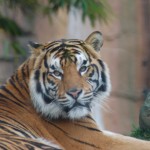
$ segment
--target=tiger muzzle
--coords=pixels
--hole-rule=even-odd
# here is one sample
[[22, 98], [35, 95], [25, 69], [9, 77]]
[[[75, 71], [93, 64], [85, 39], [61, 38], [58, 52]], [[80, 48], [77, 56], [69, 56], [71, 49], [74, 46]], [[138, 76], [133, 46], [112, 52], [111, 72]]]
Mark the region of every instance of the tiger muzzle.
[[74, 99], [77, 99], [80, 95], [82, 93], [82, 89], [74, 88], [70, 88], [72, 89], [69, 89], [66, 93]]

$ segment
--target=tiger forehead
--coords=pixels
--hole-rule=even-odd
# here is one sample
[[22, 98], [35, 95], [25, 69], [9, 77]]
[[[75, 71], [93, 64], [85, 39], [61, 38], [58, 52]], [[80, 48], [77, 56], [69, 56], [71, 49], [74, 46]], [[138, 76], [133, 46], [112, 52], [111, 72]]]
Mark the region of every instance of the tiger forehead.
[[100, 56], [97, 52], [93, 50], [92, 46], [91, 46], [87, 43], [84, 41], [77, 39], [63, 39], [49, 43], [45, 44], [43, 50], [44, 51], [52, 53], [55, 52], [60, 55], [62, 55], [60, 54], [64, 52], [62, 51], [68, 50], [72, 52], [72, 53], [76, 53], [78, 50], [78, 52], [81, 51], [79, 52], [83, 51], [83, 53], [87, 53], [87, 55], [90, 55], [94, 57], [92, 58], [99, 59], [100, 57]]
[[49, 53], [49, 57], [51, 58], [51, 62], [55, 62], [56, 65], [59, 62], [61, 66], [66, 66], [67, 64], [67, 66], [71, 63], [81, 63], [85, 58], [86, 60], [88, 56], [83, 52], [84, 51], [80, 49], [75, 47], [70, 47], [72, 48], [63, 48], [59, 49], [56, 51], [51, 55], [51, 50]]
[[[62, 66], [62, 67], [67, 65], [67, 67], [70, 63], [74, 63], [80, 65], [84, 60], [88, 58], [88, 56], [85, 51], [84, 47], [80, 44], [84, 43], [80, 40], [67, 40], [61, 39], [63, 40], [52, 42], [51, 45], [51, 49], [50, 46], [48, 51], [47, 49], [47, 54], [46, 54], [47, 56], [45, 57], [50, 58], [49, 64], [56, 66], [58, 67], [56, 68], [60, 68], [57, 66]], [[73, 43], [77, 43], [78, 44], [73, 44]]]
[[44, 49], [49, 50], [53, 50], [54, 48], [56, 49], [59, 48], [57, 49], [64, 48], [71, 46], [82, 46], [83, 43], [84, 45], [84, 41], [76, 39], [63, 39], [55, 41], [48, 43], [47, 42], [44, 46]]
[[63, 58], [67, 59], [71, 59], [72, 57], [76, 57], [76, 54], [81, 54], [82, 52], [84, 53], [85, 51], [83, 46], [82, 45], [84, 42], [81, 40], [76, 40], [72, 39], [68, 40], [64, 39], [60, 39], [62, 40], [55, 41], [51, 43], [50, 43], [44, 48], [48, 49], [45, 51], [49, 52], [47, 53], [50, 57], [51, 54], [53, 54], [53, 58], [58, 58], [58, 57], [62, 59]]

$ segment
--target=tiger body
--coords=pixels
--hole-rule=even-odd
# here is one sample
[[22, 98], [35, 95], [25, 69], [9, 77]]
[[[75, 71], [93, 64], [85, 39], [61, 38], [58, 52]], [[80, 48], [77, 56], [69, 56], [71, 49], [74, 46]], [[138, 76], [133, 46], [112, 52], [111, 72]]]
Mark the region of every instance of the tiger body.
[[111, 134], [104, 131], [100, 131], [95, 122], [91, 116], [92, 108], [93, 110], [95, 104], [99, 103], [109, 95], [110, 89], [109, 73], [107, 67], [100, 57], [99, 50], [102, 45], [102, 36], [100, 32], [95, 32], [89, 36], [86, 41], [78, 40], [61, 40], [41, 45], [41, 44], [30, 43], [32, 50], [32, 54], [26, 62], [24, 62], [5, 84], [0, 87], [0, 149], [46, 149], [56, 149], [77, 150], [75, 149], [86, 150], [98, 149], [105, 150], [129, 150], [134, 148], [137, 150], [146, 150], [150, 149], [150, 143], [145, 141], [137, 140], [127, 137], [115, 134]]

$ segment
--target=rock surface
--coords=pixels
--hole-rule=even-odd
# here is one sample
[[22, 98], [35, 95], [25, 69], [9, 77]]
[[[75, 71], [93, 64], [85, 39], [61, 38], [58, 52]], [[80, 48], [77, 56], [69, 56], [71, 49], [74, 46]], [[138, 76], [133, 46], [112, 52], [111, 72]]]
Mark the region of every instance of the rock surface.
[[141, 108], [139, 118], [139, 124], [141, 129], [148, 130], [149, 129], [150, 131], [150, 91], [148, 91], [146, 95], [146, 98], [144, 103], [142, 107]]

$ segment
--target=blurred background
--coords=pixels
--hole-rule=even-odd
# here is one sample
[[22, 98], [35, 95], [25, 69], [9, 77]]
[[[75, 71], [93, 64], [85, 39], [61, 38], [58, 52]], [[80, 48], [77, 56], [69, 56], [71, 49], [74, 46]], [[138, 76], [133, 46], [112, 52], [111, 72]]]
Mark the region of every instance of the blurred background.
[[109, 65], [112, 85], [112, 90], [111, 95], [100, 108], [99, 125], [104, 129], [128, 135], [134, 126], [138, 126], [139, 114], [141, 105], [144, 101], [144, 91], [150, 88], [150, 24], [150, 0], [79, 0], [25, 0], [27, 1], [19, 0], [0, 0], [0, 83], [4, 83], [5, 81], [15, 70], [29, 55], [28, 41], [44, 42], [56, 40], [63, 38], [72, 38], [85, 39], [92, 32], [96, 30], [101, 31], [104, 37], [104, 44], [101, 50], [101, 54], [104, 61]]

